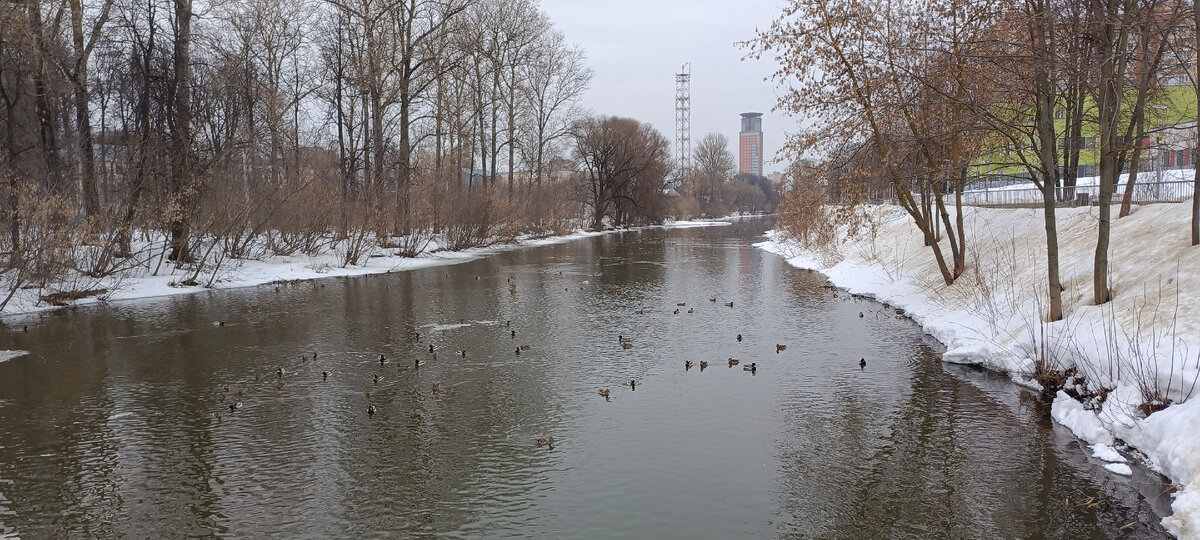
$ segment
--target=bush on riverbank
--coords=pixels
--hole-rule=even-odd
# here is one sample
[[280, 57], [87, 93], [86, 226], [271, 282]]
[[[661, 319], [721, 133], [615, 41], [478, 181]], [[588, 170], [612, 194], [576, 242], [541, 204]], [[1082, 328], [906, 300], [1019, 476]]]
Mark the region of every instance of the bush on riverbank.
[[140, 276], [176, 275], [172, 282], [180, 286], [212, 286], [231, 270], [251, 261], [301, 256], [323, 259], [322, 266], [341, 267], [364, 265], [374, 255], [412, 257], [438, 250], [460, 250], [514, 242], [520, 238], [541, 238], [565, 234], [584, 226], [586, 209], [569, 185], [548, 185], [511, 198], [503, 185], [458, 191], [430, 181], [415, 184], [401, 214], [394, 200], [344, 201], [331, 184], [316, 182], [254, 194], [223, 190], [209, 191], [210, 199], [192, 219], [187, 251], [190, 259], [170, 261], [171, 233], [157, 215], [135, 215], [125, 227], [118, 219], [84, 219], [62, 199], [29, 193], [21, 204], [28, 212], [23, 216], [20, 242], [4, 245], [7, 265], [0, 277], [0, 311], [22, 295], [22, 310], [39, 305], [41, 298], [64, 298], [78, 291], [119, 289], [122, 280]]

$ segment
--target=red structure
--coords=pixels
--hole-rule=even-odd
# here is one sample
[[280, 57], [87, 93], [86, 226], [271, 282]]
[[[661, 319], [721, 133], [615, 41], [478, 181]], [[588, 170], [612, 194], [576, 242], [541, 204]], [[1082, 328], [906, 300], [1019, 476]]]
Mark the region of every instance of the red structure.
[[763, 148], [762, 113], [747, 112], [741, 114], [741, 130], [739, 134], [739, 174], [750, 174], [756, 176], [763, 176]]

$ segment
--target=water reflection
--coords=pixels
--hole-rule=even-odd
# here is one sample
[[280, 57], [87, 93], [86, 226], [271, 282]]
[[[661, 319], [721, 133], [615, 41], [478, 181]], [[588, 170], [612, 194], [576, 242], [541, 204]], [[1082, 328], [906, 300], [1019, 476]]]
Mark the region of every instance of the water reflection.
[[[31, 350], [32, 355], [0, 364], [0, 532], [30, 537], [223, 535], [248, 536], [655, 537], [824, 537], [1137, 536], [1158, 520], [1136, 497], [1134, 484], [1099, 473], [1074, 440], [1025, 407], [1020, 392], [990, 376], [943, 366], [914, 326], [870, 304], [830, 293], [820, 275], [789, 268], [781, 259], [750, 247], [769, 223], [759, 220], [718, 228], [633, 232], [520, 251], [458, 265], [361, 278], [324, 280], [124, 303], [41, 316], [29, 332], [0, 336], [0, 347]], [[755, 374], [726, 364], [729, 357], [760, 366]], [[683, 369], [687, 360], [712, 362], [708, 370]], [[557, 439], [552, 450], [533, 443], [546, 435]], [[622, 348], [616, 336], [630, 336], [632, 348]], [[227, 410], [232, 399], [245, 401], [243, 409]], [[598, 388], [611, 388], [610, 401], [597, 396]]]

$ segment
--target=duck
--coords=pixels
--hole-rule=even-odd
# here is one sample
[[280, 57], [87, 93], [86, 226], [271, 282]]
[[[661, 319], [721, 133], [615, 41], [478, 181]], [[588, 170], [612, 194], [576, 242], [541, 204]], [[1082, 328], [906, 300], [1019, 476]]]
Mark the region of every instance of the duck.
[[521, 354], [521, 350], [519, 347], [515, 349], [515, 355], [519, 355]]
[[377, 410], [376, 406], [372, 405], [369, 405], [367, 412], [368, 416], [370, 417], [376, 414]]
[[282, 382], [277, 383], [276, 388], [277, 390], [281, 390], [285, 388], [286, 387], [286, 383], [281, 381]]
[[678, 315], [680, 313], [679, 309], [675, 309], [673, 313], [673, 314]]
[[687, 313], [691, 314], [695, 312], [694, 311], [693, 308], [689, 308], [687, 312]]
[[437, 354], [435, 353], [429, 353], [431, 354], [427, 354], [427, 358], [431, 360], [436, 360], [437, 358]]
[[741, 362], [737, 359], [735, 359], [731, 357], [729, 358], [728, 359], [728, 366], [731, 367], [738, 365]]
[[864, 313], [860, 311], [858, 314], [859, 319], [864, 317]]
[[736, 337], [737, 341], [739, 342], [743, 341], [743, 337], [739, 332]]
[[221, 394], [218, 399], [218, 402], [223, 403], [225, 402], [227, 398], [226, 394]]
[[520, 350], [525, 351], [531, 350], [531, 346], [529, 345], [520, 345]]
[[368, 389], [369, 390], [364, 390], [364, 396], [368, 399], [369, 399], [371, 395], [371, 391]]
[[777, 354], [782, 351], [786, 350], [787, 346], [782, 344], [777, 344], [776, 346], [776, 350]]
[[629, 349], [633, 348], [633, 347], [632, 343], [626, 342], [622, 342], [621, 345], [623, 349]]
[[234, 403], [232, 403], [228, 405], [229, 411], [233, 412], [241, 408], [242, 408], [243, 405], [241, 401], [237, 401]]
[[260, 373], [256, 373], [255, 375], [255, 379], [256, 381], [260, 381], [261, 379], [261, 375]]
[[374, 377], [374, 384], [378, 385], [380, 378], [378, 374], [375, 374]]
[[610, 397], [610, 390], [606, 388], [604, 389], [600, 389], [598, 392], [599, 395], [607, 399]]
[[686, 302], [681, 302], [677, 303], [677, 306], [682, 307], [686, 307]]
[[432, 343], [429, 346], [429, 352], [430, 354], [434, 353], [434, 347]]
[[225, 321], [223, 321], [217, 320], [219, 321], [214, 321], [212, 322], [213, 326], [223, 326], [225, 325]]
[[404, 371], [410, 368], [406, 365], [399, 365], [398, 363], [397, 367], [397, 371]]
[[286, 372], [285, 372], [284, 368], [280, 367], [279, 367], [276, 372], [279, 377], [280, 377], [284, 376]]
[[212, 415], [218, 422], [222, 422], [223, 414], [219, 411], [217, 412], [213, 412]]
[[437, 393], [440, 392], [440, 384], [436, 383], [434, 383], [431, 388], [433, 393]]
[[384, 354], [380, 354], [379, 357], [379, 362], [382, 367], [385, 364], [386, 360], [385, 356]]
[[860, 365], [860, 370], [865, 368], [867, 364], [865, 358], [860, 358], [859, 367]]
[[316, 361], [318, 355], [317, 351], [313, 351], [312, 356], [313, 361]]
[[539, 447], [546, 446], [553, 447], [554, 439], [553, 437], [548, 437], [546, 438], [540, 438], [536, 439], [536, 442]]
[[425, 360], [419, 360], [419, 359], [414, 361], [414, 365], [416, 369], [426, 364], [428, 362]]
[[725, 306], [733, 308], [733, 302], [731, 301], [729, 302], [724, 304]]
[[636, 390], [637, 383], [635, 379], [631, 379], [628, 383], [628, 385], [631, 389], [632, 390]]
[[238, 397], [242, 397], [244, 394], [244, 388], [239, 388], [236, 393], [236, 394]]
[[756, 363], [752, 362], [750, 365], [746, 366], [743, 367], [744, 371], [748, 371], [753, 373], [756, 372]]
[[702, 371], [709, 366], [707, 361], [701, 361], [700, 364], [700, 370]]
[[717, 302], [717, 298], [715, 297], [713, 297], [709, 299], [710, 302], [715, 303]]
[[632, 341], [632, 338], [626, 337], [622, 336], [624, 335], [619, 335], [618, 338], [620, 343], [627, 343]]
[[516, 332], [515, 330], [511, 330], [510, 333], [511, 338], [515, 340]]
[[693, 362], [689, 360], [688, 360], [686, 361], [685, 362], [685, 371], [690, 370], [693, 366]]
[[466, 358], [467, 354], [466, 348], [462, 350], [458, 351], [458, 353], [462, 358]]
[[330, 373], [327, 371], [323, 371], [322, 373], [323, 377], [323, 381], [327, 380]]
[[634, 314], [640, 315], [644, 314], [644, 310], [638, 309], [640, 310], [635, 310]]

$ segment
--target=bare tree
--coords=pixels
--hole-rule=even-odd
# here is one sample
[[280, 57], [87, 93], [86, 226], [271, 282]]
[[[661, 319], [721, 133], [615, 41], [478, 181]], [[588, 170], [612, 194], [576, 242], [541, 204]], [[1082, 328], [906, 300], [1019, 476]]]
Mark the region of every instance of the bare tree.
[[[774, 76], [790, 85], [778, 107], [816, 120], [790, 140], [789, 147], [796, 153], [823, 152], [831, 154], [846, 141], [870, 144], [880, 156], [899, 205], [912, 217], [935, 258], [945, 283], [950, 284], [965, 271], [966, 238], [962, 228], [961, 196], [954, 199], [957, 215], [953, 221], [945, 205], [944, 194], [962, 192], [961, 174], [969, 160], [963, 149], [964, 134], [979, 129], [973, 117], [962, 113], [963, 106], [946, 97], [961, 94], [960, 87], [972, 81], [961, 75], [961, 63], [928, 53], [927, 41], [937, 37], [937, 31], [960, 23], [968, 4], [955, 2], [949, 10], [940, 4], [875, 4], [852, 1], [792, 0], [772, 26], [750, 43], [752, 56], [771, 54], [788, 58]], [[947, 233], [946, 238], [951, 258], [947, 261], [940, 242], [942, 227]]]
[[722, 133], [708, 133], [700, 140], [693, 152], [694, 177], [693, 195], [703, 197], [709, 205], [715, 202], [720, 189], [733, 175], [735, 167], [734, 158], [729, 149], [729, 139]]
[[571, 126], [582, 113], [577, 107], [578, 100], [588, 88], [592, 75], [592, 70], [586, 66], [584, 52], [577, 47], [569, 46], [560, 32], [550, 31], [540, 40], [530, 59], [522, 67], [524, 84], [523, 94], [529, 110], [530, 124], [528, 141], [525, 160], [533, 166], [533, 179], [540, 188], [544, 175], [549, 147], [569, 134]]
[[591, 228], [600, 230], [609, 222], [618, 227], [628, 224], [660, 221], [666, 208], [664, 191], [667, 176], [671, 170], [670, 142], [653, 127], [631, 119], [611, 117], [593, 117], [578, 122], [574, 130], [575, 154], [583, 169], [582, 181], [588, 194], [588, 202], [592, 209]]

